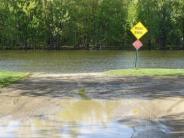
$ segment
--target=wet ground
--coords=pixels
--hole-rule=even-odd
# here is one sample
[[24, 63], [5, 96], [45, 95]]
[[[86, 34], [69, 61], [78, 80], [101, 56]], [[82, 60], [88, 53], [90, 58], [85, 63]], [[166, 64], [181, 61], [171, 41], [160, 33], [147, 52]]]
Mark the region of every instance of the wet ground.
[[6, 88], [1, 89], [0, 100], [0, 138], [184, 138], [184, 78], [178, 77], [167, 78], [131, 77], [111, 77], [100, 74], [78, 74], [74, 75], [44, 74], [35, 74], [28, 79]]

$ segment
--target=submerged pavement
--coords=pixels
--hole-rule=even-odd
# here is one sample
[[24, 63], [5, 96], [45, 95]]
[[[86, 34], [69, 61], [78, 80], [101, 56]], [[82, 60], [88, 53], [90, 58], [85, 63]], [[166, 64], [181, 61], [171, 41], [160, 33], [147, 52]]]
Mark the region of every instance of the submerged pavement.
[[155, 78], [145, 77], [115, 77], [105, 76], [101, 74], [90, 74], [35, 74], [26, 80], [22, 81], [7, 88], [1, 89], [0, 100], [0, 138], [81, 138], [184, 138], [184, 78], [174, 77]]

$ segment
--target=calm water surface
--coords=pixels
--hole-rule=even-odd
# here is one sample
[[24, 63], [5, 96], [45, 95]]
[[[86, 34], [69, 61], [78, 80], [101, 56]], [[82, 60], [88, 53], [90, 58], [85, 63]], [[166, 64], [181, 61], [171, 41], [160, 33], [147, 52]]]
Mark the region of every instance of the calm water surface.
[[[21, 71], [43, 72], [54, 73], [68, 73], [99, 72], [114, 69], [130, 68], [134, 66], [135, 51], [0, 51], [0, 70]], [[140, 51], [139, 56], [139, 67], [144, 67], [148, 68], [152, 67], [157, 68], [184, 68], [184, 51]]]

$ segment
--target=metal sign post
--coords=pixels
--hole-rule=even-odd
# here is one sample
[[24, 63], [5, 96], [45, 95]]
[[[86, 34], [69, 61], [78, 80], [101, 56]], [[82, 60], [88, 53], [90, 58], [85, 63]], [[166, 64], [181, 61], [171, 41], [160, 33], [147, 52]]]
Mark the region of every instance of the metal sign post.
[[140, 40], [136, 40], [133, 44], [133, 46], [134, 46], [136, 50], [135, 63], [135, 68], [137, 68], [138, 60], [138, 53], [139, 49], [143, 46], [142, 42]]
[[136, 24], [131, 30], [132, 34], [138, 39], [133, 43], [134, 48], [135, 46], [136, 52], [135, 63], [135, 67], [137, 70], [138, 58], [138, 52], [139, 50], [143, 45], [141, 41], [139, 39], [143, 37], [148, 31], [146, 27], [140, 22]]
[[135, 62], [135, 68], [137, 69], [138, 56], [138, 49], [136, 49], [136, 53]]

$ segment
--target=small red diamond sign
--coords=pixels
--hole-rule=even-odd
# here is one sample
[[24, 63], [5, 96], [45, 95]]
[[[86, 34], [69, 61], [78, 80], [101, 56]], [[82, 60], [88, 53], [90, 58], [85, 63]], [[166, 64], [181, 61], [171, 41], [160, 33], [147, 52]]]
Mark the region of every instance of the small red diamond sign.
[[138, 50], [143, 46], [142, 42], [140, 40], [136, 40], [133, 44], [134, 47]]

